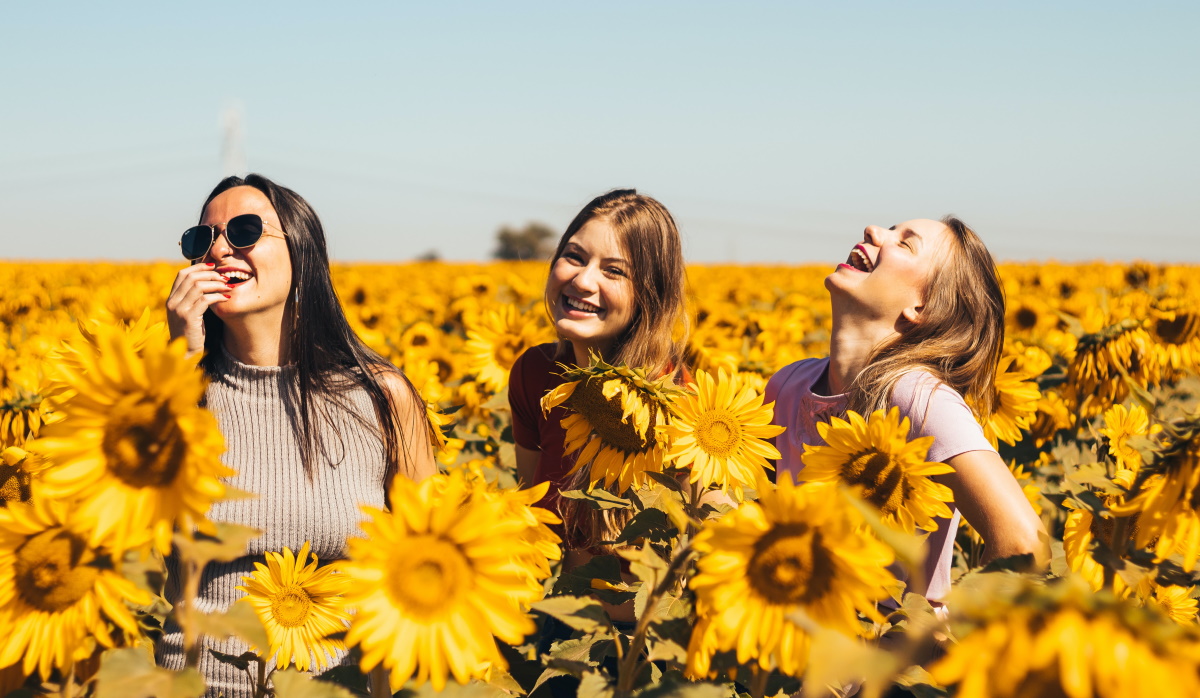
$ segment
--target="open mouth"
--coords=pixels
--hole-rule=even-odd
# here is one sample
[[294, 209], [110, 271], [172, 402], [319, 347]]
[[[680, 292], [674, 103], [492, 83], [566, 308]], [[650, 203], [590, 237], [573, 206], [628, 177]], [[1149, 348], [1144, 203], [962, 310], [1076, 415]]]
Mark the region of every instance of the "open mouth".
[[866, 273], [870, 273], [873, 269], [874, 265], [865, 250], [859, 245], [852, 250], [848, 258], [846, 263], [853, 268]]
[[237, 270], [225, 270], [220, 272], [227, 285], [236, 286], [245, 282], [253, 278], [253, 275], [248, 272]]
[[591, 314], [599, 314], [603, 309], [599, 307], [578, 299], [576, 299], [564, 294], [562, 297], [564, 307], [568, 309]]

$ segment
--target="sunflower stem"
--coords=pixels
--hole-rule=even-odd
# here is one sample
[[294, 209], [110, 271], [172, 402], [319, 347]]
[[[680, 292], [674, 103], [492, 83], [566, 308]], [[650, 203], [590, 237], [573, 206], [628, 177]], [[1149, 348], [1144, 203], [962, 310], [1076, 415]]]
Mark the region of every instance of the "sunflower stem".
[[770, 677], [770, 671], [764, 669], [756, 663], [751, 665], [753, 674], [751, 684], [749, 688], [752, 698], [764, 698], [767, 684]]
[[632, 690], [634, 682], [641, 668], [640, 655], [645, 646], [649, 625], [652, 619], [652, 610], [665, 592], [675, 584], [676, 575], [683, 562], [690, 559], [690, 548], [682, 543], [662, 576], [648, 596], [645, 606], [638, 620], [630, 640], [630, 645], [626, 654], [618, 663], [617, 694], [622, 696], [629, 695]]
[[257, 662], [257, 677], [255, 691], [255, 698], [263, 698], [269, 695], [266, 683], [267, 676], [266, 669], [266, 661], [260, 658]]
[[182, 565], [183, 587], [182, 603], [178, 606], [177, 620], [184, 632], [185, 662], [185, 667], [194, 668], [198, 667], [201, 651], [201, 643], [194, 616], [195, 610], [194, 604], [198, 596], [200, 580], [199, 571], [192, 560], [184, 560]]

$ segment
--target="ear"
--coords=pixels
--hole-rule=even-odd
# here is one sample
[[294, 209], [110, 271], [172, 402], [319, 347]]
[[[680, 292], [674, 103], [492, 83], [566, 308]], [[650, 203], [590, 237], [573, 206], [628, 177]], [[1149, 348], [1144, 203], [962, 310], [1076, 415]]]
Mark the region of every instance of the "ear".
[[920, 305], [921, 306], [911, 306], [906, 308], [902, 311], [901, 316], [905, 322], [914, 326], [919, 325], [921, 322], [923, 314], [924, 306]]

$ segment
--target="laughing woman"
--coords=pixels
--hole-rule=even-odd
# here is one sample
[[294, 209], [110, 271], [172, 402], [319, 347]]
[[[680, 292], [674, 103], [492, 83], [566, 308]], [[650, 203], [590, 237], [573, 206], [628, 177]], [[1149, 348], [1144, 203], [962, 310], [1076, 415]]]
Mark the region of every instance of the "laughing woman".
[[[234, 562], [208, 565], [203, 572], [196, 609], [205, 613], [221, 612], [243, 594], [235, 589], [268, 551], [299, 550], [307, 540], [322, 563], [345, 556], [347, 538], [359, 535], [359, 504], [384, 507], [386, 483], [395, 475], [419, 479], [434, 472], [432, 433], [420, 397], [399, 370], [364, 345], [349, 326], [332, 285], [323, 228], [312, 207], [295, 192], [254, 174], [222, 180], [203, 203], [200, 225], [186, 230], [181, 241], [184, 256], [195, 263], [178, 273], [166, 304], [172, 338], [185, 337], [190, 352], [206, 352], [200, 364], [211, 380], [203, 400], [218, 420], [227, 448], [223, 462], [238, 472], [227, 484], [256, 496], [216, 502], [208, 518], [253, 527], [263, 531]], [[211, 695], [252, 697], [254, 690], [242, 670], [217, 661], [208, 649], [237, 656], [247, 649], [240, 641], [205, 641], [198, 661]], [[168, 623], [156, 653], [161, 664], [174, 670], [185, 666], [181, 629]], [[167, 600], [179, 602], [179, 560], [173, 554], [168, 560]]]
[[[614, 190], [591, 201], [579, 212], [560, 239], [552, 261], [544, 299], [560, 341], [531, 348], [516, 361], [510, 374], [510, 401], [519, 477], [526, 487], [549, 481], [550, 488], [541, 505], [561, 513], [564, 523], [565, 568], [569, 569], [588, 560], [604, 537], [606, 523], [575, 501], [562, 499], [558, 493], [568, 486], [568, 474], [575, 460], [564, 456], [565, 431], [561, 425], [566, 409], [559, 406], [544, 416], [539, 402], [546, 393], [563, 383], [561, 365], [588, 366], [590, 352], [598, 353], [606, 362], [644, 368], [651, 376], [673, 376], [686, 381], [682, 345], [672, 334], [685, 319], [685, 277], [679, 233], [670, 214], [660, 202], [631, 190]], [[631, 613], [631, 609], [609, 609], [616, 619]]]
[[939, 220], [914, 220], [885, 229], [867, 226], [863, 240], [825, 281], [832, 303], [832, 326], [829, 358], [803, 360], [779, 370], [767, 385], [765, 402], [775, 401], [775, 423], [787, 427], [776, 443], [781, 454], [779, 473], [795, 474], [803, 467], [802, 455], [807, 447], [825, 446], [816, 425], [851, 410], [865, 416], [895, 406], [912, 423], [909, 437], [934, 436], [926, 460], [948, 464], [950, 472], [936, 477], [954, 493], [952, 518], [936, 520], [937, 528], [929, 535], [925, 569], [910, 579], [911, 589], [938, 603], [949, 589], [954, 537], [961, 513], [987, 543], [984, 561], [1020, 554], [1033, 554], [1039, 566], [1048, 559], [1047, 537], [1040, 521], [1008, 468], [984, 435], [975, 414], [990, 414], [995, 395], [994, 380], [1004, 338], [1004, 296], [994, 261], [977, 235], [957, 218]]

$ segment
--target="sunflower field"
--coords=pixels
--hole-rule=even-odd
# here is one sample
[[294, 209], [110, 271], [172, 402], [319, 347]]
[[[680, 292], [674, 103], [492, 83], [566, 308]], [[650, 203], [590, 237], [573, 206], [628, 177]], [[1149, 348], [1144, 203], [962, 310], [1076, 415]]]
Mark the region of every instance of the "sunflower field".
[[[563, 500], [602, 523], [605, 552], [564, 572], [557, 514], [537, 506], [546, 488], [517, 489], [507, 393], [509, 368], [527, 348], [553, 340], [542, 298], [547, 266], [536, 263], [343, 265], [333, 269], [338, 293], [359, 337], [406, 372], [439, 428], [439, 474], [417, 484], [399, 477], [390, 488], [391, 510], [364, 509], [363, 536], [349, 540], [346, 560], [318, 561], [307, 547], [267, 553], [239, 588], [246, 596], [223, 613], [204, 613], [191, 604], [205, 564], [237, 558], [257, 531], [207, 518], [212, 502], [232, 496], [215, 418], [200, 405], [205, 386], [197, 361], [166, 335], [164, 303], [175, 264], [1, 263], [0, 273], [0, 696], [204, 696], [196, 662], [207, 637], [240, 637], [248, 651], [217, 658], [243, 669], [255, 695], [303, 698], [427, 694], [599, 698], [805, 695], [1122, 698], [1200, 695], [1200, 569], [1200, 269], [1134, 264], [1010, 264], [1000, 267], [1007, 294], [1006, 346], [996, 384], [996, 408], [980, 420], [1051, 535], [1048, 571], [1019, 556], [983, 565], [984, 541], [964, 522], [955, 542], [954, 589], [942, 608], [904, 589], [895, 567], [919, 568], [926, 553], [921, 535], [954, 504], [922, 439], [912, 441], [897, 413], [851, 414], [820, 427], [831, 446], [806, 452], [801, 484], [771, 474], [776, 428], [762, 390], [775, 369], [828, 351], [830, 318], [824, 267], [689, 267], [689, 363], [696, 381], [683, 387], [600, 361], [564, 373], [567, 382], [543, 398], [543, 409], [566, 407], [567, 451], [583, 466]], [[188, 668], [178, 672], [155, 666], [153, 648], [168, 615], [183, 629]], [[172, 608], [163, 598], [164, 556], [174, 550], [182, 561], [183, 600]], [[329, 667], [333, 650], [352, 647], [358, 666]]]

